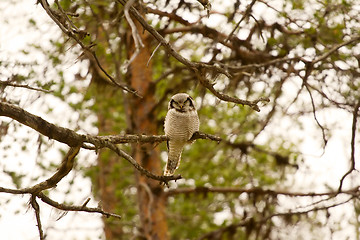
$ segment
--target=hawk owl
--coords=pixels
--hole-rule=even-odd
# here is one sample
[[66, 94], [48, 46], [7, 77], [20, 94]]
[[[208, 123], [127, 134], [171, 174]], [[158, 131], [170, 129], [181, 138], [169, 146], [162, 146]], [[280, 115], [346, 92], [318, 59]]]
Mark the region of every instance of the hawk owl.
[[168, 153], [168, 160], [165, 167], [164, 174], [166, 176], [170, 176], [174, 175], [175, 170], [179, 167], [182, 152], [184, 147], [186, 143], [188, 143], [193, 134], [199, 130], [199, 120], [195, 106], [194, 101], [192, 97], [185, 93], [180, 93], [173, 95], [168, 105], [168, 110], [167, 114], [165, 118], [164, 127], [165, 135], [170, 139], [167, 141]]

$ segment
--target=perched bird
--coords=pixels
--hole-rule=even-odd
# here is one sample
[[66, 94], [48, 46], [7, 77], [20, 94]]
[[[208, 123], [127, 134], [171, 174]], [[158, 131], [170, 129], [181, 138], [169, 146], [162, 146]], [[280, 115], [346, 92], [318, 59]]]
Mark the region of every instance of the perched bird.
[[168, 136], [169, 139], [167, 143], [168, 151], [168, 160], [166, 164], [164, 172], [164, 176], [172, 176], [180, 164], [181, 156], [184, 147], [186, 143], [188, 143], [193, 134], [199, 130], [199, 120], [195, 106], [194, 101], [192, 97], [185, 93], [180, 93], [173, 95], [168, 105], [168, 111], [165, 119], [164, 126], [165, 135]]

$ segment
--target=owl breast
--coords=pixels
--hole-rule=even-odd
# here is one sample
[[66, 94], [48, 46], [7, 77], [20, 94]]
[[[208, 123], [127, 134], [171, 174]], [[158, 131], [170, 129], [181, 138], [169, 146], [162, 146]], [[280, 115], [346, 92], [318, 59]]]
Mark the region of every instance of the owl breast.
[[199, 121], [198, 116], [196, 110], [191, 111], [187, 112], [179, 112], [174, 109], [170, 109], [167, 114], [165, 120], [164, 128], [165, 134], [166, 135], [171, 139], [169, 140], [178, 141], [187, 141], [192, 137], [193, 133], [199, 130]]

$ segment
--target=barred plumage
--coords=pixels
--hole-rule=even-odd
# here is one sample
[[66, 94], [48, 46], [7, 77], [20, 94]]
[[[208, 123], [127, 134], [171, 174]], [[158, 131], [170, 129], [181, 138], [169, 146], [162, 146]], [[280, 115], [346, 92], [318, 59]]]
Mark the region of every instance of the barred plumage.
[[184, 93], [178, 93], [172, 97], [169, 103], [168, 108], [168, 112], [165, 119], [164, 127], [165, 133], [170, 139], [167, 144], [168, 148], [168, 159], [167, 163], [165, 167], [164, 176], [172, 176], [177, 168], [178, 168], [180, 163], [182, 151], [186, 143], [189, 143], [189, 139], [192, 137], [193, 133], [199, 130], [199, 120], [195, 106], [194, 101], [188, 94]]

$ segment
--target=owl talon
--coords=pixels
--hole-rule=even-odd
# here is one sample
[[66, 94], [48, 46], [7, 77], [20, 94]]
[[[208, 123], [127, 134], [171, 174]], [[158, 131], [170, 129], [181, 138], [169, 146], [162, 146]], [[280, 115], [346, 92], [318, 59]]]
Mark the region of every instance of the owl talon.
[[165, 187], [169, 188], [169, 184], [168, 181], [163, 181], [159, 183], [161, 187], [162, 186], [167, 186]]

